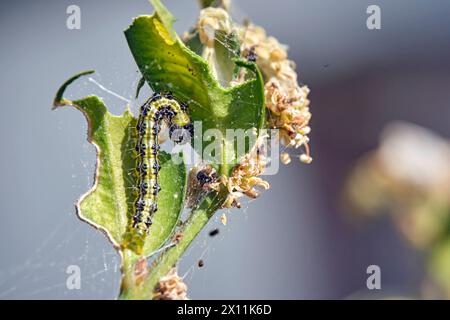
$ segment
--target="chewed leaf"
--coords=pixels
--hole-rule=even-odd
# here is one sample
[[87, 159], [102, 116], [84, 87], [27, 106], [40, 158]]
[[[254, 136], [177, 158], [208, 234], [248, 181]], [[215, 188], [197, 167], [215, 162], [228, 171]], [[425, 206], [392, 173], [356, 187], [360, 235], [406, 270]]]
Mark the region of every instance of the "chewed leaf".
[[[223, 88], [212, 75], [208, 63], [201, 57], [186, 47], [173, 30], [171, 15], [163, 5], [157, 0], [151, 0], [157, 12], [150, 16], [143, 16], [137, 17], [129, 28], [125, 31], [125, 35], [136, 62], [143, 76], [152, 89], [157, 92], [166, 91], [171, 91], [175, 97], [184, 102], [189, 104], [189, 114], [193, 121], [202, 121], [202, 132], [195, 132], [195, 136], [203, 136], [203, 132], [209, 129], [217, 129], [222, 133], [221, 150], [221, 159], [231, 159], [231, 163], [221, 163], [222, 173], [228, 174], [232, 167], [244, 153], [248, 153], [250, 145], [246, 150], [237, 151], [235, 137], [226, 136], [226, 129], [239, 129], [248, 130], [254, 128], [259, 129], [263, 126], [265, 117], [263, 81], [260, 73], [255, 64], [239, 60], [235, 61], [238, 66], [246, 69], [251, 76], [249, 80], [239, 85], [228, 88]], [[202, 155], [205, 144], [194, 145], [198, 153]]]
[[97, 159], [94, 186], [79, 199], [76, 206], [79, 217], [105, 233], [118, 250], [129, 249], [140, 255], [147, 255], [156, 250], [164, 244], [173, 231], [178, 221], [183, 205], [186, 183], [186, 168], [184, 163], [176, 164], [169, 154], [160, 152], [158, 156], [161, 167], [159, 179], [162, 189], [158, 196], [158, 209], [153, 218], [154, 223], [149, 230], [148, 236], [140, 236], [132, 229], [133, 204], [135, 200], [134, 186], [135, 156], [133, 150], [135, 143], [134, 129], [137, 121], [128, 109], [120, 116], [113, 115], [109, 112], [101, 99], [96, 96], [90, 96], [74, 101], [63, 98], [64, 91], [69, 84], [81, 76], [93, 72], [85, 72], [70, 78], [59, 90], [55, 99], [54, 107], [67, 106], [73, 106], [84, 114], [88, 123], [88, 140], [96, 147]]

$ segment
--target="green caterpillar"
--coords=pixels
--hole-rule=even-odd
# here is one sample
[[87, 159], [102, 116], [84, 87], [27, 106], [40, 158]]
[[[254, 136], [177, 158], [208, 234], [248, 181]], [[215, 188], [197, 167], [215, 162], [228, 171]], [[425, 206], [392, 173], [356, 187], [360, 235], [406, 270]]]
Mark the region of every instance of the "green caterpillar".
[[158, 152], [160, 148], [158, 141], [158, 135], [161, 129], [161, 121], [166, 121], [169, 126], [169, 133], [172, 140], [177, 143], [185, 142], [184, 135], [174, 137], [174, 133], [179, 129], [188, 131], [191, 138], [193, 135], [193, 127], [187, 112], [187, 105], [174, 99], [171, 93], [161, 94], [156, 92], [145, 104], [141, 106], [136, 129], [137, 142], [135, 149], [137, 155], [135, 168], [137, 177], [136, 192], [136, 198], [134, 205], [133, 226], [141, 234], [146, 234], [152, 223], [152, 216], [158, 210], [157, 201], [157, 195], [161, 189], [158, 180], [158, 175], [160, 168], [158, 161]]

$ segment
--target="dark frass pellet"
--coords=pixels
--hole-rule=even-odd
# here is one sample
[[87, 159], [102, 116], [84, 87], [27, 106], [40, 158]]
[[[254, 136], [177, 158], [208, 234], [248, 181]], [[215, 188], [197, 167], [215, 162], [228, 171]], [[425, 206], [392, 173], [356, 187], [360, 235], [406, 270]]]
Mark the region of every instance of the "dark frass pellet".
[[213, 237], [219, 234], [219, 229], [217, 228], [215, 229], [214, 229], [209, 232], [209, 236], [212, 237]]

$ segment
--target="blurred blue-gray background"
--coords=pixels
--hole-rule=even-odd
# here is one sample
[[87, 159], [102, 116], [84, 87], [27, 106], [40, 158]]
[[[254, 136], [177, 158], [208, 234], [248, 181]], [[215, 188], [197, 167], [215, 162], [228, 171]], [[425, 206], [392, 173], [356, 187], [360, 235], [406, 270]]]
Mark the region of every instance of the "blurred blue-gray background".
[[[228, 223], [213, 240], [206, 235], [208, 231], [220, 225], [217, 216], [187, 252], [179, 267], [179, 273], [185, 276], [191, 299], [257, 298], [262, 299], [345, 298], [357, 291], [368, 297], [376, 295], [366, 289], [366, 266], [373, 264], [381, 266], [383, 289], [398, 293], [415, 294], [424, 278], [423, 256], [407, 245], [385, 218], [363, 228], [356, 228], [346, 221], [340, 199], [344, 180], [355, 159], [376, 146], [380, 131], [390, 120], [405, 120], [425, 126], [446, 137], [450, 136], [450, 2], [446, 0], [400, 0], [378, 1], [352, 0], [234, 0], [235, 12], [239, 19], [248, 17], [290, 47], [290, 58], [296, 61], [300, 80], [311, 88], [311, 110], [313, 114], [311, 143], [314, 161], [309, 167], [296, 161], [282, 168], [278, 175], [269, 177], [271, 189], [241, 209], [228, 212]], [[139, 74], [122, 32], [135, 16], [153, 12], [147, 0], [94, 0], [28, 1], [0, 2], [0, 88], [2, 109], [0, 139], [2, 147], [0, 185], [0, 298], [61, 299], [113, 299], [117, 297], [120, 277], [118, 268], [119, 258], [104, 236], [76, 218], [73, 203], [91, 186], [94, 166], [94, 148], [86, 142], [86, 124], [82, 114], [71, 108], [50, 112], [54, 92], [65, 79], [82, 70], [96, 68], [95, 79], [118, 94], [131, 100]], [[198, 6], [195, 0], [168, 0], [164, 2], [177, 18], [176, 28], [180, 34], [196, 21]], [[74, 98], [93, 93], [101, 95], [114, 113], [121, 113], [125, 106], [122, 101], [100, 90], [90, 82], [81, 80], [67, 92]], [[82, 290], [67, 290], [65, 267], [79, 264], [82, 274]], [[368, 30], [366, 9], [371, 3], [381, 6], [382, 30]], [[81, 9], [81, 30], [67, 30], [66, 7], [76, 3]], [[199, 270], [196, 263], [201, 257], [206, 265]]]

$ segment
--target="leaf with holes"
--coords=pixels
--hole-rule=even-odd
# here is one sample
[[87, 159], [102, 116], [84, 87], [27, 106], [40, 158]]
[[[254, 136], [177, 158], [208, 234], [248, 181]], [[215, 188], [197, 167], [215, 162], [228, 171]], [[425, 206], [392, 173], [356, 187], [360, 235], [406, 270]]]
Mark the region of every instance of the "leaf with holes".
[[80, 77], [94, 71], [89, 71], [77, 75], [69, 79], [57, 93], [54, 103], [55, 108], [65, 106], [73, 106], [84, 114], [88, 123], [88, 141], [95, 146], [97, 154], [97, 160], [94, 186], [78, 200], [76, 205], [78, 217], [104, 232], [116, 248], [121, 251], [130, 250], [128, 257], [133, 261], [141, 255], [145, 256], [158, 249], [164, 244], [171, 235], [178, 221], [183, 207], [186, 185], [186, 168], [184, 163], [176, 164], [169, 154], [162, 152], [158, 155], [161, 166], [159, 179], [162, 189], [158, 196], [158, 210], [153, 217], [153, 225], [149, 228], [149, 236], [140, 236], [132, 230], [131, 224], [135, 197], [133, 190], [135, 163], [134, 155], [132, 151], [135, 144], [135, 138], [133, 134], [137, 121], [128, 109], [119, 116], [112, 115], [99, 97], [93, 95], [74, 101], [63, 98], [64, 92], [71, 83]]
[[[150, 16], [140, 16], [135, 19], [130, 27], [124, 32], [132, 53], [144, 78], [153, 90], [157, 92], [171, 91], [175, 97], [189, 104], [189, 113], [193, 121], [199, 121], [202, 125], [202, 129], [195, 132], [197, 142], [207, 129], [218, 129], [220, 133], [220, 155], [215, 157], [221, 160], [214, 164], [220, 168], [220, 173], [228, 175], [241, 156], [249, 151], [250, 144], [238, 151], [236, 137], [226, 134], [226, 129], [239, 129], [248, 130], [253, 128], [260, 129], [264, 124], [265, 118], [264, 95], [264, 87], [262, 78], [257, 66], [253, 63], [238, 59], [234, 60], [236, 67], [245, 69], [251, 75], [250, 79], [238, 85], [225, 88], [221, 86], [211, 73], [209, 64], [201, 57], [189, 49], [177, 36], [172, 26], [174, 19], [164, 6], [157, 0], [150, 0], [157, 12]], [[194, 147], [199, 154], [204, 155], [205, 143], [194, 143]]]

